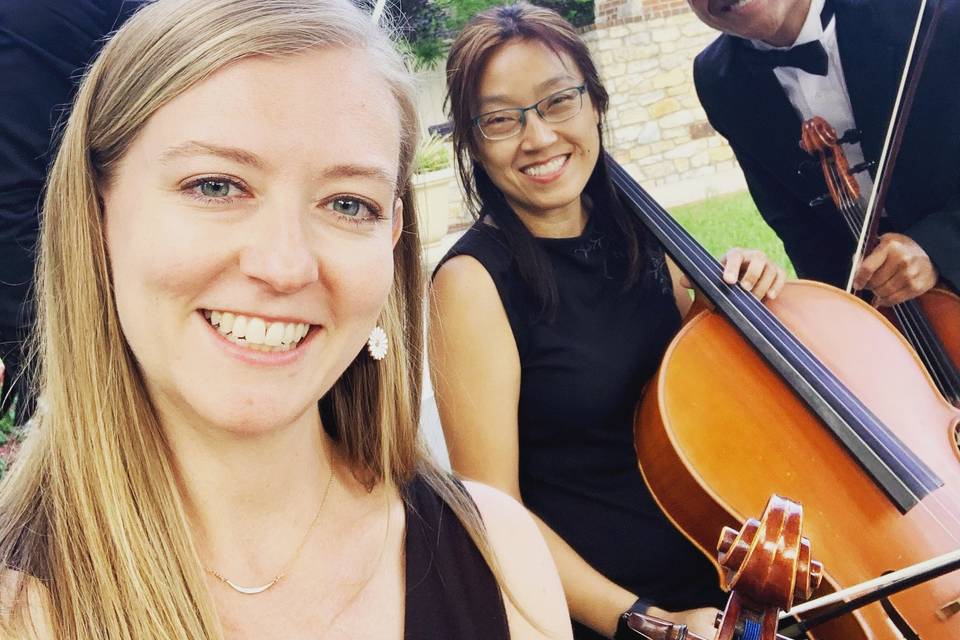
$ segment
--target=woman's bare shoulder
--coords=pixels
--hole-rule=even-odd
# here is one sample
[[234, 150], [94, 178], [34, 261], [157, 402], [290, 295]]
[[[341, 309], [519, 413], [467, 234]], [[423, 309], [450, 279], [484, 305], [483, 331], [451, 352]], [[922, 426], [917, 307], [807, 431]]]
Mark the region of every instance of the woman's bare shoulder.
[[512, 638], [527, 640], [564, 639], [571, 637], [569, 615], [557, 570], [544, 540], [534, 520], [525, 507], [507, 494], [487, 485], [470, 481], [464, 483], [477, 506], [483, 520], [489, 543], [499, 566], [503, 581], [517, 601], [513, 603], [506, 599], [507, 614]]

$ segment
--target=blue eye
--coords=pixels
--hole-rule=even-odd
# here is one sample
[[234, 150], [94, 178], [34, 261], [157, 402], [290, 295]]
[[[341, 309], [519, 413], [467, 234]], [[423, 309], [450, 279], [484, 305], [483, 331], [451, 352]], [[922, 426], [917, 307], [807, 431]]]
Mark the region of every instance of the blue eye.
[[227, 181], [213, 180], [205, 180], [199, 185], [200, 189], [200, 193], [206, 197], [217, 198], [225, 197], [229, 194], [231, 185]]
[[208, 176], [194, 179], [184, 184], [180, 189], [188, 196], [203, 203], [222, 204], [231, 202], [248, 194], [242, 183], [235, 179], [217, 176]]
[[337, 196], [325, 202], [325, 206], [331, 210], [341, 219], [350, 222], [358, 224], [378, 221], [383, 219], [380, 208], [374, 204], [357, 197], [347, 196]]
[[331, 203], [332, 208], [338, 213], [352, 217], [357, 217], [363, 214], [363, 210], [367, 207], [356, 199], [338, 198]]

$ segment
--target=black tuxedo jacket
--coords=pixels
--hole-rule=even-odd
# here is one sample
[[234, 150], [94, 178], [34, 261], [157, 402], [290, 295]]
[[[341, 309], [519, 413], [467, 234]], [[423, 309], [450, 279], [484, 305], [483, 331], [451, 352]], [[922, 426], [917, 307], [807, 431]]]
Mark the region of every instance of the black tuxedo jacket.
[[[799, 276], [845, 286], [856, 244], [832, 202], [813, 207], [808, 203], [828, 191], [819, 169], [798, 171], [810, 157], [798, 147], [802, 123], [772, 71], [749, 68], [741, 52], [751, 44], [724, 33], [695, 58], [694, 77], [700, 100], [713, 127], [731, 143], [760, 213], [781, 238]], [[960, 286], [960, 8], [958, 0], [944, 0], [944, 14], [923, 73], [891, 185], [881, 231], [895, 231], [911, 237], [923, 247], [946, 280], [956, 287]], [[919, 3], [914, 0], [830, 0], [835, 10], [838, 45], [855, 121], [863, 133], [861, 144], [866, 160], [879, 159]]]

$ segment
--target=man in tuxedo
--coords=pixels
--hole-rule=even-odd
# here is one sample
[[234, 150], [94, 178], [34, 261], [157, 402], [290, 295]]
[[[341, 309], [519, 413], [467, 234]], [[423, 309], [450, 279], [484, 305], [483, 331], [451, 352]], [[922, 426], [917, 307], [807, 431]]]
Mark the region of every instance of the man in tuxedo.
[[[855, 251], [854, 237], [831, 201], [819, 197], [828, 192], [818, 165], [798, 146], [802, 121], [820, 114], [842, 135], [846, 130], [860, 130], [857, 142], [843, 145], [852, 166], [879, 160], [919, 6], [918, 0], [687, 0], [699, 19], [724, 33], [695, 58], [694, 77], [700, 100], [713, 127], [728, 140], [741, 166], [758, 209], [782, 240], [799, 275], [845, 287]], [[956, 2], [947, 2], [919, 87], [881, 221], [879, 245], [864, 259], [855, 277], [854, 287], [872, 290], [883, 304], [895, 304], [922, 294], [940, 279], [960, 288], [960, 84], [955, 80], [960, 64], [960, 12]], [[857, 175], [866, 195], [872, 184], [874, 166]]]
[[56, 149], [53, 134], [58, 121], [65, 116], [83, 70], [103, 45], [105, 36], [118, 27], [142, 4], [142, 0], [4, 0], [0, 5], [0, 118], [0, 358], [6, 366], [4, 385], [0, 385], [0, 416], [4, 415], [14, 398], [18, 396], [17, 422], [24, 422], [32, 413], [33, 398], [24, 369], [25, 337], [33, 318], [30, 298], [39, 223], [39, 207], [48, 165]]

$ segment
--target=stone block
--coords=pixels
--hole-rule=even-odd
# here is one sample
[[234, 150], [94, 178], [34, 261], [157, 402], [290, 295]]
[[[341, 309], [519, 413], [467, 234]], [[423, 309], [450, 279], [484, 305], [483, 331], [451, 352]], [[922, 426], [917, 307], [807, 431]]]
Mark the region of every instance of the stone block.
[[630, 25], [637, 28], [632, 29], [630, 34], [624, 38], [624, 41], [627, 46], [634, 47], [648, 45], [652, 43], [652, 36], [650, 31], [645, 28], [645, 23], [640, 22], [633, 25]]
[[689, 110], [682, 110], [670, 114], [662, 118], [660, 122], [662, 127], [668, 128], [673, 127], [679, 127], [688, 125], [694, 122], [694, 118], [692, 112]]
[[639, 94], [634, 97], [636, 103], [645, 106], [651, 105], [663, 99], [666, 95], [663, 90], [659, 90], [655, 91], [651, 91]]
[[666, 98], [653, 104], [649, 108], [649, 115], [654, 118], [658, 119], [675, 112], [681, 110], [681, 105], [679, 101], [673, 98]]
[[689, 132], [692, 139], [708, 138], [713, 137], [716, 132], [709, 123], [707, 120], [700, 120], [693, 123], [689, 126]]
[[701, 22], [696, 16], [691, 13], [686, 21], [679, 28], [682, 35], [687, 38], [707, 38], [708, 41], [714, 39], [718, 34], [717, 32]]
[[623, 110], [620, 116], [620, 125], [632, 125], [648, 122], [655, 118], [651, 118], [651, 113], [645, 108], [639, 105], [633, 104]]
[[690, 161], [693, 168], [701, 167], [710, 164], [710, 156], [708, 151], [703, 151], [698, 153], [691, 157]]
[[677, 27], [669, 26], [665, 26], [662, 28], [652, 30], [652, 38], [654, 42], [658, 42], [660, 43], [670, 41], [677, 41], [681, 36], [681, 31]]
[[609, 28], [606, 32], [604, 38], [618, 39], [626, 37], [630, 34], [630, 30], [625, 26], [620, 25]]
[[612, 130], [614, 140], [617, 145], [647, 145], [659, 141], [661, 137], [660, 129], [655, 122], [648, 122], [642, 124], [628, 125], [622, 126]]
[[724, 145], [724, 146], [717, 147], [709, 150], [710, 161], [715, 164], [733, 159], [734, 156], [732, 150], [729, 146]]
[[643, 167], [640, 173], [641, 177], [641, 182], [645, 180], [653, 180], [665, 177], [672, 174], [674, 171], [674, 167], [672, 161], [662, 161]]
[[682, 69], [677, 68], [665, 73], [661, 74], [653, 78], [653, 88], [658, 89], [663, 89], [684, 84], [686, 81], [686, 76]]
[[658, 45], [648, 45], [637, 47], [623, 47], [614, 52], [614, 59], [622, 62], [639, 64], [644, 63], [648, 69], [659, 68], [659, 55], [660, 49]]
[[661, 46], [663, 52], [660, 57], [660, 65], [661, 69], [670, 70], [679, 68], [685, 71], [690, 67], [691, 61], [686, 55], [663, 49], [668, 43], [663, 43]]
[[691, 158], [698, 153], [704, 151], [707, 146], [706, 141], [700, 140], [693, 140], [678, 145], [664, 154], [667, 159]]
[[617, 78], [625, 74], [627, 70], [627, 64], [620, 62], [607, 65], [604, 69], [604, 77], [610, 79]]
[[596, 48], [600, 51], [613, 51], [618, 49], [622, 49], [623, 45], [622, 41], [620, 39], [606, 38], [602, 38], [596, 43]]
[[670, 128], [661, 128], [661, 136], [663, 140], [671, 140], [670, 149], [676, 145], [676, 139], [680, 138], [689, 139], [688, 132], [686, 127], [674, 127]]

